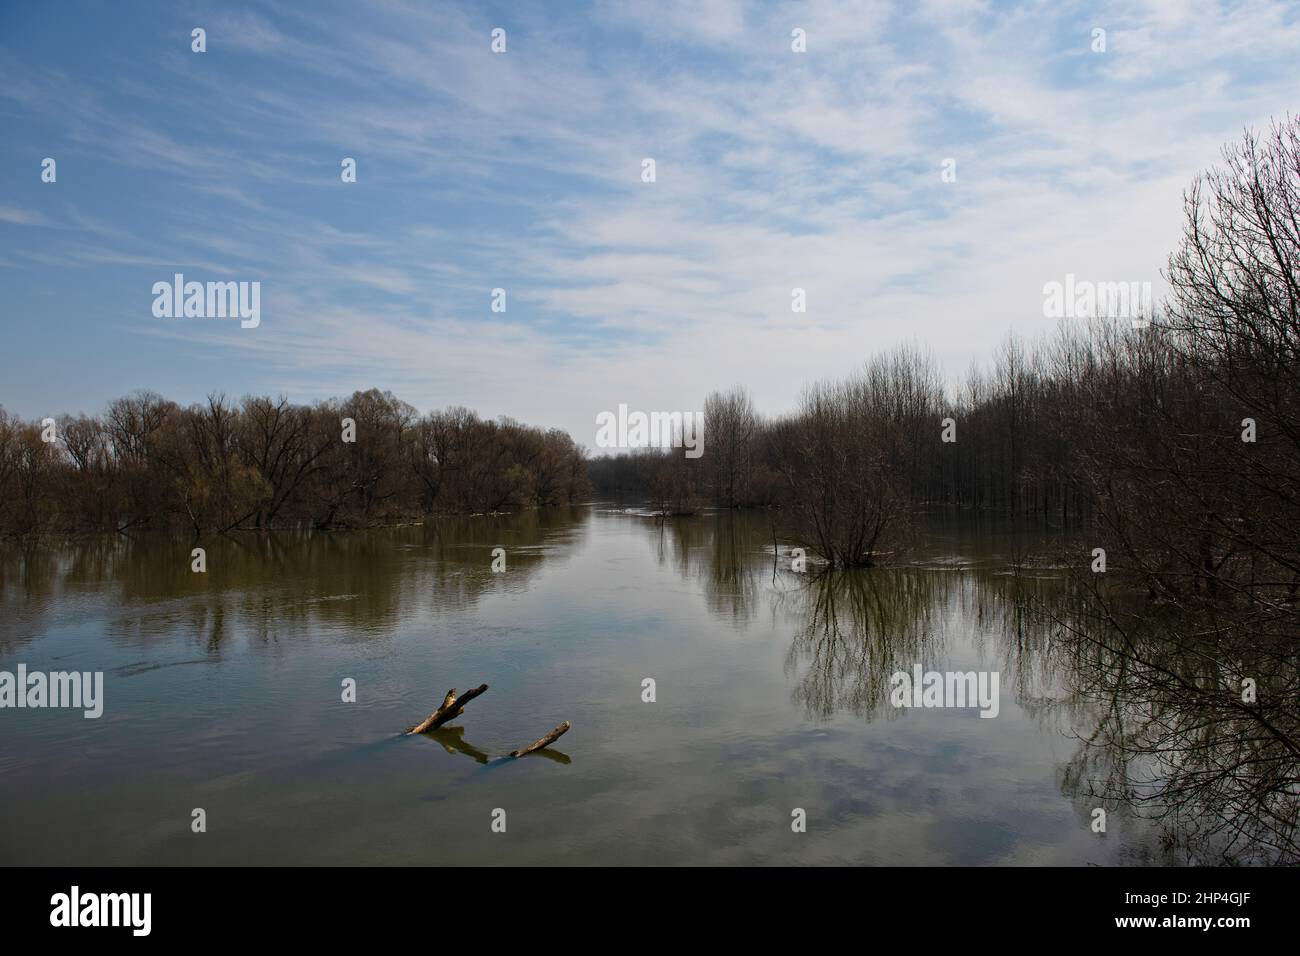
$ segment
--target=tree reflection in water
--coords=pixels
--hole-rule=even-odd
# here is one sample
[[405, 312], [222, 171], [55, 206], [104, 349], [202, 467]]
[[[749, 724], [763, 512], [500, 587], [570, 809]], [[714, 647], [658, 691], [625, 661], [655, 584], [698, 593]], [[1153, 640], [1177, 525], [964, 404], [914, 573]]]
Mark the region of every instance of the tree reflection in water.
[[[770, 593], [774, 606], [785, 613], [794, 631], [785, 661], [794, 699], [811, 719], [823, 720], [843, 711], [871, 721], [897, 713], [889, 705], [889, 675], [917, 664], [936, 665], [948, 656], [955, 626], [999, 658], [1005, 688], [1024, 712], [1079, 742], [1060, 774], [1060, 789], [1086, 812], [1094, 806], [1117, 808], [1159, 822], [1166, 852], [1187, 863], [1300, 863], [1300, 671], [1291, 608], [1242, 619], [1227, 612], [1194, 618], [1061, 574], [1024, 575], [991, 564], [954, 569], [931, 566], [825, 572], [808, 576], [781, 571]], [[737, 586], [731, 531], [694, 552], [716, 559], [705, 579], [721, 584], [734, 603], [749, 601], [763, 575], [757, 561], [745, 586]], [[1255, 680], [1255, 700], [1242, 700], [1246, 679]]]
[[[1062, 788], [1069, 794], [1120, 801], [1148, 817], [1163, 821], [1167, 844], [1187, 862], [1300, 863], [1297, 817], [1300, 807], [1300, 715], [1296, 644], [1285, 613], [1243, 620], [1211, 614], [1192, 622], [1177, 613], [1158, 615], [1092, 587], [1079, 586], [1065, 608], [1036, 607], [1035, 613], [1062, 633], [1061, 659], [1077, 695], [1092, 704], [1093, 722], [1081, 739], [1081, 747], [1062, 773]], [[1255, 694], [1244, 693], [1247, 679], [1256, 682]]]

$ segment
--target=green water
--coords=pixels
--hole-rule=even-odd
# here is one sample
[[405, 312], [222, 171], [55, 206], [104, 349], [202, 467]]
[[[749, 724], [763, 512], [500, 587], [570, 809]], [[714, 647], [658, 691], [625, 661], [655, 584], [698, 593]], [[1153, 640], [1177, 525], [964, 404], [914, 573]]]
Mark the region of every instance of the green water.
[[[936, 522], [902, 565], [829, 577], [793, 573], [784, 540], [776, 568], [767, 516], [718, 514], [662, 522], [633, 510], [600, 505], [365, 532], [207, 540], [207, 573], [190, 571], [190, 541], [95, 541], [0, 559], [0, 669], [104, 671], [104, 716], [91, 721], [70, 710], [0, 710], [0, 862], [28, 864], [1110, 864], [1166, 861], [1160, 829], [1141, 817], [1079, 791], [1070, 775], [1094, 719], [1093, 709], [1056, 660], [1050, 630], [1027, 626], [1015, 609], [1026, 588], [1049, 605], [1063, 580], [1046, 560], [1022, 579], [1007, 573], [1014, 560], [1052, 550], [1049, 537], [963, 521]], [[889, 706], [889, 674], [912, 667], [999, 672], [999, 716], [983, 720], [974, 709], [902, 710]], [[396, 734], [429, 714], [450, 687], [462, 689], [491, 685], [448, 730], [429, 738]], [[574, 725], [553, 751], [515, 761], [502, 758], [567, 719]], [[1110, 806], [1106, 833], [1092, 832], [1090, 812]], [[191, 832], [193, 809], [206, 811], [207, 832]], [[492, 549], [505, 548], [506, 571], [492, 572]], [[792, 832], [793, 809], [806, 811], [807, 832]], [[344, 679], [357, 681], [356, 703], [341, 700]], [[645, 678], [655, 680], [656, 702], [642, 701]], [[496, 809], [505, 810], [506, 832], [491, 829]]]

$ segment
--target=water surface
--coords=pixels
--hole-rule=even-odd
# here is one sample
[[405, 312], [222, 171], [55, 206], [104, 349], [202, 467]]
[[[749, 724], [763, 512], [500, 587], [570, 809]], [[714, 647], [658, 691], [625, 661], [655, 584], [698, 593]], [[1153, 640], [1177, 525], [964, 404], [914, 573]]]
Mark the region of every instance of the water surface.
[[[662, 522], [630, 508], [600, 506], [445, 520], [355, 534], [302, 534], [207, 540], [207, 574], [190, 572], [190, 541], [118, 538], [5, 557], [0, 563], [0, 669], [103, 670], [106, 702], [98, 721], [74, 711], [0, 711], [0, 862], [28, 864], [1107, 864], [1169, 861], [1159, 826], [1086, 792], [1076, 780], [1096, 712], [1059, 668], [1048, 630], [1029, 626], [1017, 612], [1018, 594], [1051, 602], [1063, 573], [1025, 555], [1050, 552], [1048, 536], [965, 520], [933, 522], [916, 552], [899, 566], [823, 577], [789, 571], [789, 541], [774, 546], [767, 516], [718, 514]], [[901, 710], [888, 706], [888, 675], [918, 663], [927, 669], [1000, 672], [999, 716], [982, 720], [975, 710]], [[448, 730], [425, 738], [396, 735], [440, 704], [446, 689], [491, 685]], [[552, 751], [515, 761], [503, 757], [567, 719], [574, 727]], [[1104, 835], [1089, 827], [1097, 806], [1110, 807]], [[207, 833], [191, 833], [191, 811], [206, 810]], [[507, 571], [492, 573], [492, 548], [505, 548]], [[791, 832], [792, 809], [807, 813], [807, 833]], [[358, 701], [342, 702], [343, 679], [356, 679]], [[655, 680], [657, 702], [642, 702], [643, 679]], [[506, 833], [490, 829], [497, 808], [506, 810]]]

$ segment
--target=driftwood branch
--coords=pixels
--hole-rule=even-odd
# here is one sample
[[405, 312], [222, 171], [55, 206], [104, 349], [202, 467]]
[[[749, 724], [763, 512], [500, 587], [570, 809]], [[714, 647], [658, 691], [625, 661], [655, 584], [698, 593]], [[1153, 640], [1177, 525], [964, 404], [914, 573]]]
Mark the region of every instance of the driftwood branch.
[[512, 752], [509, 756], [517, 758], [542, 749], [553, 743], [560, 737], [569, 730], [571, 726], [570, 722], [566, 720], [547, 735], [524, 748]]
[[442, 705], [421, 723], [408, 729], [405, 733], [410, 734], [420, 734], [436, 729], [448, 721], [463, 714], [465, 705], [470, 701], [488, 690], [488, 684], [483, 684], [478, 687], [470, 690], [457, 697], [454, 688], [448, 691]]

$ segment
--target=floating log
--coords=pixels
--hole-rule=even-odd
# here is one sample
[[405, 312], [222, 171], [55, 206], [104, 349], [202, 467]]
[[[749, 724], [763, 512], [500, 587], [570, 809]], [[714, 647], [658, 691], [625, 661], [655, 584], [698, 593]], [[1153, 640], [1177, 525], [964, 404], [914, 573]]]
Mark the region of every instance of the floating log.
[[542, 749], [553, 743], [561, 736], [569, 730], [571, 726], [570, 722], [566, 720], [545, 736], [526, 747], [512, 752], [509, 756], [517, 758]]
[[483, 684], [478, 687], [470, 690], [457, 697], [454, 688], [448, 691], [441, 706], [422, 722], [406, 730], [405, 734], [421, 734], [438, 728], [448, 721], [463, 714], [465, 705], [470, 701], [488, 690], [488, 684]]

